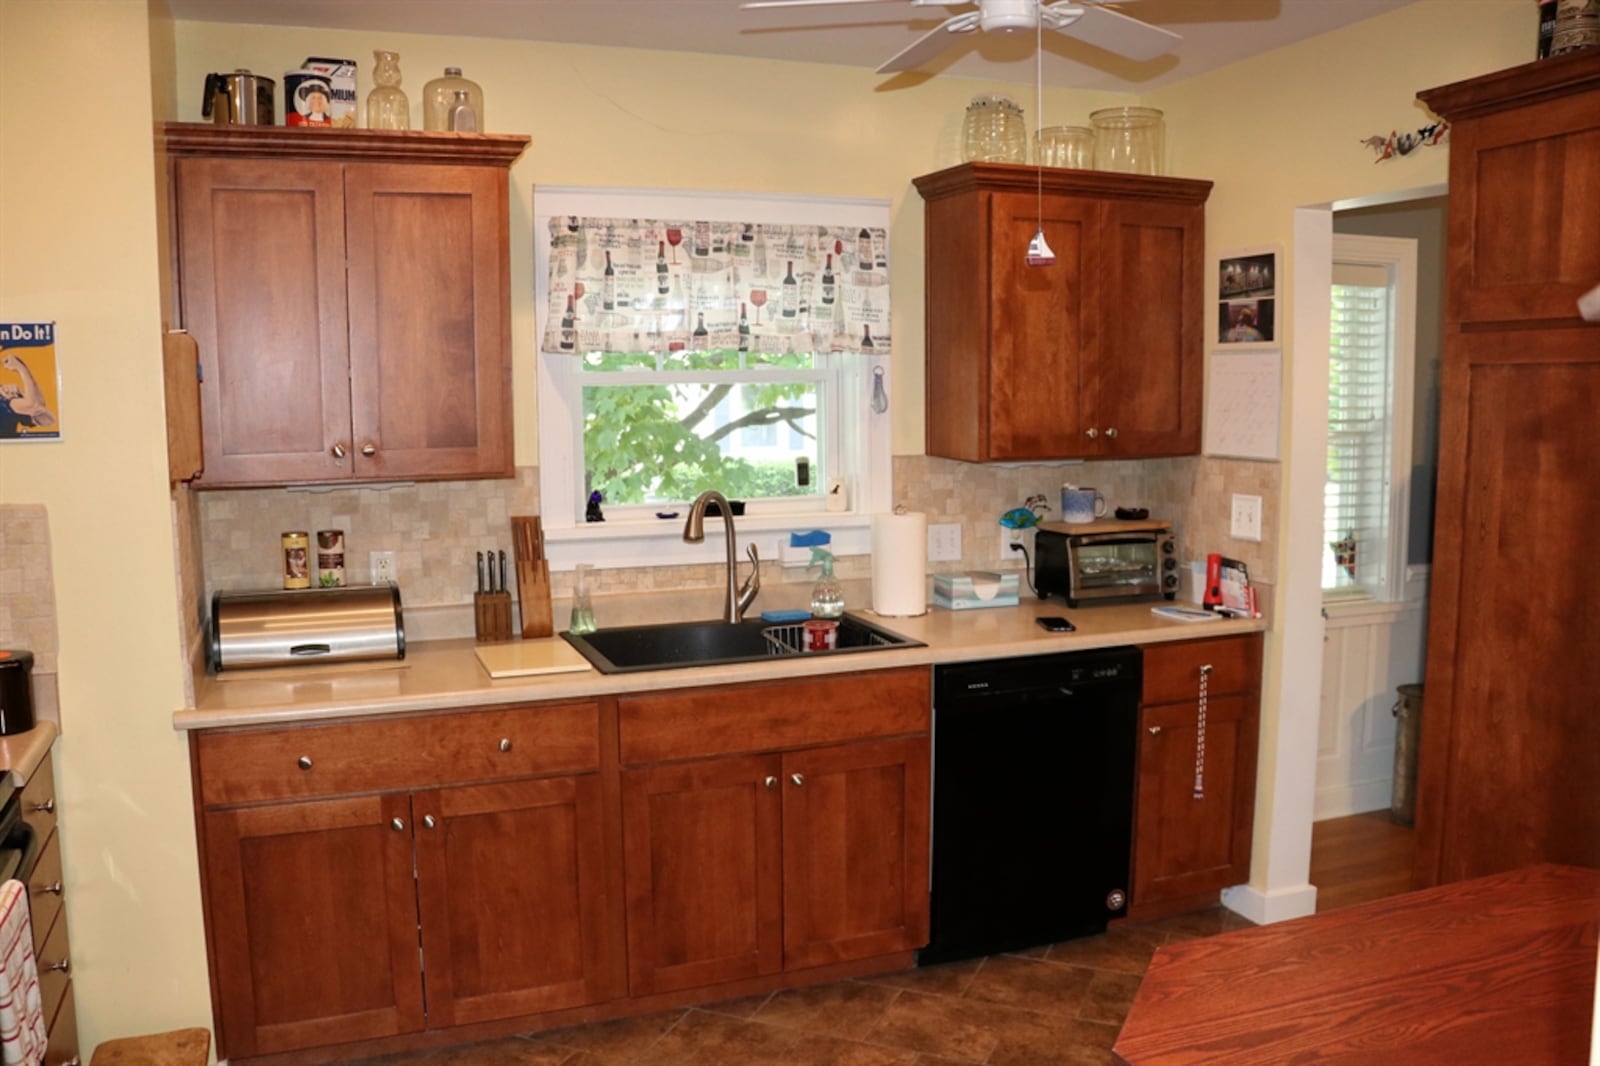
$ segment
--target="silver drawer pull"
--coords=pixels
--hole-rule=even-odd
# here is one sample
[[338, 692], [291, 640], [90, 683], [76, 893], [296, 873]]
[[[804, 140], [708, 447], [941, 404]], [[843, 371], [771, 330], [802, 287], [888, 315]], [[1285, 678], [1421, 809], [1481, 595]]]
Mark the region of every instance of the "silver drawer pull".
[[65, 974], [70, 973], [70, 958], [63, 958], [61, 962], [41, 965], [39, 968], [41, 972], [59, 972]]
[[331, 453], [335, 459], [341, 460], [347, 455], [347, 450], [342, 442], [335, 442], [331, 449]]
[[310, 770], [313, 766], [313, 760], [308, 756], [303, 756], [298, 757], [297, 764], [301, 770]]
[[425, 815], [422, 820], [425, 828], [432, 829], [436, 827], [436, 822], [433, 816], [429, 815]]
[[512, 742], [510, 738], [501, 738], [498, 747], [500, 752], [510, 752], [512, 749]]
[[394, 831], [402, 831], [406, 828], [402, 818], [396, 817], [391, 820], [391, 826]]
[[803, 787], [805, 782], [803, 776], [799, 773], [793, 773], [790, 778], [793, 784], [798, 787]]
[[1115, 439], [1118, 435], [1118, 430], [1114, 427], [1110, 427], [1106, 429], [1106, 436], [1111, 439]]
[[62, 895], [63, 891], [63, 886], [62, 881], [58, 880], [50, 884], [41, 886], [34, 890], [39, 894], [45, 894]]
[[29, 810], [36, 813], [53, 813], [55, 810], [55, 802], [52, 796], [52, 798], [30, 805]]
[[1146, 728], [1151, 735], [1157, 735], [1161, 733], [1162, 727], [1158, 726], [1151, 726]]
[[769, 790], [775, 788], [778, 783], [777, 777], [769, 775], [765, 778], [764, 783], [765, 787]]
[[1098, 437], [1098, 429], [1091, 427], [1086, 430], [1086, 434], [1090, 439], [1094, 439]]

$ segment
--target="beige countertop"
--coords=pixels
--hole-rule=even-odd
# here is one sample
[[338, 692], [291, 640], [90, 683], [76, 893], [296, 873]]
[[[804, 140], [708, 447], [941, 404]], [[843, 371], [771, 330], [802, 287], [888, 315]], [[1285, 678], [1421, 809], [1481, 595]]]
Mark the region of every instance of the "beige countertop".
[[[251, 671], [249, 676], [197, 676], [194, 707], [174, 713], [174, 728], [184, 730], [298, 722], [596, 696], [1020, 656], [1219, 636], [1265, 630], [1262, 620], [1225, 619], [1195, 623], [1164, 620], [1151, 614], [1150, 603], [1066, 609], [1062, 603], [1025, 596], [1020, 606], [959, 611], [933, 609], [919, 617], [879, 618], [866, 611], [851, 611], [890, 630], [922, 642], [926, 646], [836, 655], [775, 657], [757, 662], [606, 675], [595, 670], [492, 680], [477, 661], [472, 640], [441, 640], [409, 645], [404, 662], [281, 668]], [[1067, 615], [1078, 628], [1071, 634], [1047, 633], [1033, 622], [1041, 615]]]
[[0, 764], [9, 775], [10, 783], [17, 788], [23, 787], [38, 767], [49, 755], [50, 748], [58, 734], [57, 725], [52, 721], [38, 721], [32, 729], [0, 738]]

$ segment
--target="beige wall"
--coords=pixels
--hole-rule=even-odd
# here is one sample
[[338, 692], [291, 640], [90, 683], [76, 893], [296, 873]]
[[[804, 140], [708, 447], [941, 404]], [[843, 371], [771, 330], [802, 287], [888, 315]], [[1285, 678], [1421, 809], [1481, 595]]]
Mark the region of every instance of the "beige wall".
[[210, 1022], [185, 743], [172, 729], [170, 714], [182, 701], [171, 518], [165, 471], [153, 151], [150, 112], [150, 32], [145, 3], [125, 0], [0, 0], [0, 320], [55, 320], [62, 379], [62, 442], [0, 448], [0, 502], [45, 504], [52, 536], [58, 621], [61, 736], [56, 753], [78, 1016], [87, 1046], [109, 1035]]
[[[922, 451], [922, 215], [909, 178], [953, 162], [960, 111], [981, 83], [935, 79], [908, 91], [880, 92], [874, 75], [840, 68], [504, 42], [178, 23], [173, 38], [133, 0], [0, 0], [0, 319], [56, 319], [65, 380], [65, 441], [0, 451], [0, 502], [42, 502], [51, 510], [61, 630], [61, 782], [80, 1019], [85, 1040], [187, 1024], [210, 1024], [185, 750], [168, 717], [183, 702], [171, 509], [164, 481], [158, 338], [162, 306], [149, 94], [99, 91], [98, 85], [155, 86], [155, 118], [197, 119], [202, 74], [242, 66], [279, 76], [309, 54], [353, 55], [369, 70], [373, 47], [398, 49], [410, 95], [446, 63], [461, 65], [485, 87], [488, 128], [531, 133], [534, 142], [513, 173], [512, 251], [518, 464], [535, 463], [530, 188], [536, 183], [623, 184], [885, 197], [894, 201], [896, 338], [894, 452]], [[1509, 65], [1526, 57], [1526, 2], [1425, 2], [1386, 18], [1150, 96], [1168, 115], [1171, 173], [1217, 179], [1208, 223], [1211, 248], [1287, 240], [1293, 206], [1443, 180], [1443, 150], [1374, 167], [1359, 138], [1421, 121], [1410, 94], [1424, 86]], [[1046, 121], [1076, 122], [1108, 95], [1051, 92]]]

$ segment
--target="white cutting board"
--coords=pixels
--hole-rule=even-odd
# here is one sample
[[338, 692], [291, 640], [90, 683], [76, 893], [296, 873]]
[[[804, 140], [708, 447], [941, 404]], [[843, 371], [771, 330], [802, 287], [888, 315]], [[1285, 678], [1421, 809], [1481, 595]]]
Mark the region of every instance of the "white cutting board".
[[494, 679], [589, 670], [592, 666], [575, 648], [561, 637], [518, 640], [475, 647], [475, 654], [486, 671]]

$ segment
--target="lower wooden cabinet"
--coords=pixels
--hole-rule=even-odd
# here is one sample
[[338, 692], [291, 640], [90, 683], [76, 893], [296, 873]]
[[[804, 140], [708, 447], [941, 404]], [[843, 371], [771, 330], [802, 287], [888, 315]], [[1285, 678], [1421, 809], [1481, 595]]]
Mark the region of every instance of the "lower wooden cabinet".
[[[219, 1054], [237, 1060], [590, 1004], [622, 993], [621, 967], [605, 968], [621, 932], [606, 909], [616, 893], [607, 883], [597, 734], [598, 706], [590, 702], [395, 719], [389, 744], [382, 721], [200, 735], [195, 741], [203, 867]], [[410, 740], [443, 734], [455, 760], [410, 749]], [[241, 805], [203, 800], [236, 795], [270, 801]], [[350, 786], [378, 791], [349, 795], [320, 794]], [[449, 784], [451, 775], [491, 778], [480, 783]], [[587, 720], [587, 743], [576, 731]]]
[[208, 731], [191, 738], [218, 1056], [244, 1062], [364, 1041], [363, 1055], [438, 1042], [437, 1030], [522, 1018], [530, 1029], [583, 1017], [616, 1016], [659, 1007], [629, 1002], [651, 994], [714, 998], [725, 983], [770, 977], [774, 988], [806, 969], [905, 965], [927, 938], [931, 674], [917, 669], [348, 722]]
[[1132, 882], [1129, 917], [1149, 917], [1215, 903], [1220, 889], [1248, 881], [1254, 812], [1262, 637], [1251, 635], [1146, 646], [1144, 650], [1144, 694], [1140, 717]]
[[912, 950], [927, 943], [929, 741], [924, 737], [830, 746], [769, 755], [724, 758], [626, 771], [623, 776], [630, 993], [637, 996]]

